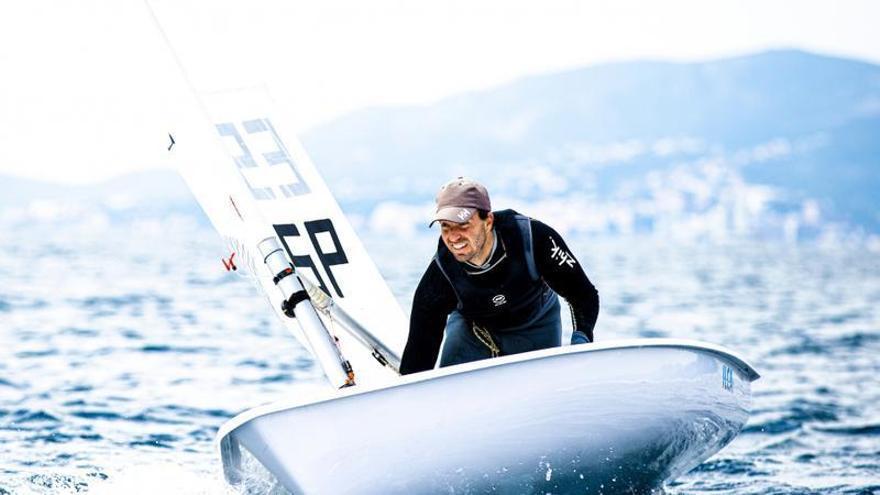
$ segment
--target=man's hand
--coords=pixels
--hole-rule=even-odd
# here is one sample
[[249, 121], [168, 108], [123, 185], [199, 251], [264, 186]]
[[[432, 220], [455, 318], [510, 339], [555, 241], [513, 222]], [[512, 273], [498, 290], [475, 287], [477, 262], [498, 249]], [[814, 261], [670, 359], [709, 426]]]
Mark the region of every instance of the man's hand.
[[571, 345], [584, 344], [591, 343], [591, 340], [586, 333], [577, 330], [572, 333], [571, 340]]

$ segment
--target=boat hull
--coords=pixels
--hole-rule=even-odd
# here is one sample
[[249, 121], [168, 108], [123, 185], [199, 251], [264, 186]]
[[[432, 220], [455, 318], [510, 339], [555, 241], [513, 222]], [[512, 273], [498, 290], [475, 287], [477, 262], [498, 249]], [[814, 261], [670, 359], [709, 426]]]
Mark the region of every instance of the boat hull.
[[746, 362], [720, 347], [691, 342], [654, 339], [552, 349], [458, 366], [405, 377], [396, 385], [367, 391], [345, 391], [334, 398], [301, 404], [276, 404], [248, 411], [225, 425], [219, 436], [227, 480], [234, 483], [241, 479], [240, 448], [246, 449], [291, 492], [298, 493], [598, 493], [646, 493], [696, 466], [734, 439], [748, 419], [752, 381], [759, 376]]

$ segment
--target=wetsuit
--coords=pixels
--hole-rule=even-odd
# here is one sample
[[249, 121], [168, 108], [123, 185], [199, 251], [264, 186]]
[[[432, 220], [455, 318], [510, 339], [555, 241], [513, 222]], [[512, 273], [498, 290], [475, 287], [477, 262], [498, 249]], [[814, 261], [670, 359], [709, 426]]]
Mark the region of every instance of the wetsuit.
[[567, 300], [570, 306], [573, 328], [585, 333], [591, 342], [599, 308], [598, 293], [558, 233], [542, 222], [522, 216], [510, 209], [494, 213], [495, 245], [492, 253], [484, 265], [478, 267], [454, 260], [441, 238], [434, 259], [422, 277], [416, 290], [411, 314], [409, 337], [402, 357], [401, 372], [405, 374], [431, 369], [435, 366], [446, 329], [446, 341], [440, 361], [441, 366], [550, 347], [559, 346], [561, 330], [557, 293]]

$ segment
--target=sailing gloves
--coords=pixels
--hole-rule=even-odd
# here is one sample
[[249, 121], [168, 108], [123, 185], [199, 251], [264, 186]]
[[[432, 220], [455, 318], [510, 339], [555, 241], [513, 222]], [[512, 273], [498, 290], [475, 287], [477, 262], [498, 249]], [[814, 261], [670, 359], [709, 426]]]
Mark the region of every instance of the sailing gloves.
[[577, 330], [572, 333], [571, 340], [571, 345], [584, 344], [591, 343], [591, 340], [586, 333], [581, 331]]

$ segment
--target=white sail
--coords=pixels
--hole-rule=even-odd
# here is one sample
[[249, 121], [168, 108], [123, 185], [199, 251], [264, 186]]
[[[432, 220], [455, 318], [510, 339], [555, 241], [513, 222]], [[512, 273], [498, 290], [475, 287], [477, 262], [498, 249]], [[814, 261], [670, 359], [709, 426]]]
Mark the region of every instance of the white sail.
[[[236, 255], [233, 261], [251, 272], [283, 321], [308, 349], [309, 345], [296, 323], [281, 313], [282, 297], [255, 246], [266, 237], [277, 236], [299, 276], [332, 298], [335, 311], [326, 310], [321, 313], [326, 327], [337, 339], [343, 355], [350, 361], [359, 384], [381, 384], [396, 375], [392, 366], [386, 366], [374, 355], [377, 347], [384, 350], [384, 358], [393, 363], [402, 350], [405, 340], [406, 320], [393, 295], [316, 169], [299, 143], [291, 137], [284, 116], [277, 114], [265, 88], [250, 88], [204, 93], [187, 80], [181, 63], [181, 70], [198, 103], [191, 111], [181, 110], [172, 130], [174, 143], [170, 150], [172, 159], [216, 229], [227, 241], [230, 250], [224, 256]], [[363, 327], [359, 334], [345, 331], [343, 323], [355, 323]], [[173, 51], [166, 35], [169, 50]]]

